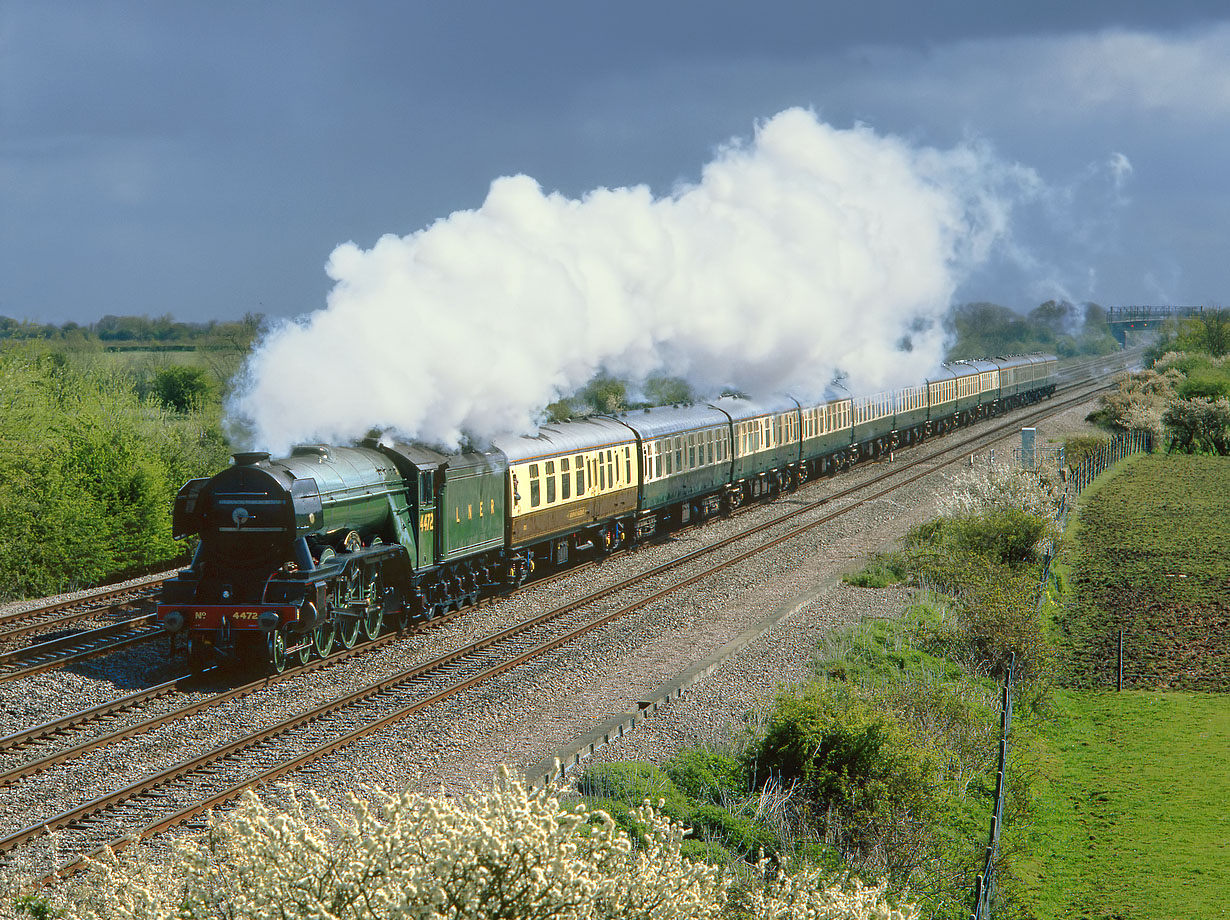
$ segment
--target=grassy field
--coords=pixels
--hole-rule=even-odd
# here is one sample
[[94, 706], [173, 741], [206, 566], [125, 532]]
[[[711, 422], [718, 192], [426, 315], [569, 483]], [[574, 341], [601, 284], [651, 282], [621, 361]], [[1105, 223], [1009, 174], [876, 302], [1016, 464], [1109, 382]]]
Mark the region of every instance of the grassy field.
[[[1054, 717], [1035, 723], [1031, 737], [1018, 742], [1034, 756], [1033, 809], [1022, 851], [1008, 855], [1019, 916], [1044, 920], [1063, 918], [1155, 920], [1230, 917], [1230, 693], [1230, 680], [1230, 459], [1198, 456], [1154, 455], [1132, 458], [1104, 476], [1083, 496], [1062, 553], [1066, 585], [1064, 604], [1054, 623], [1063, 679], [1071, 689], [1056, 692]], [[1115, 694], [1117, 631], [1125, 630], [1125, 687], [1137, 688]]]
[[1046, 920], [1066, 918], [1153, 920], [1230, 917], [1230, 746], [1230, 698], [1221, 694], [1170, 692], [1067, 692], [1057, 694], [1057, 716], [1045, 726], [1040, 740], [1041, 770], [1036, 787], [1033, 856], [1013, 867], [1029, 893], [1021, 899], [1022, 914]]
[[1056, 642], [1062, 654], [1065, 682], [1073, 687], [1108, 688], [1115, 686], [1118, 629], [1125, 630], [1125, 686], [1162, 689], [1230, 690], [1230, 460], [1219, 457], [1157, 454], [1130, 459], [1103, 477], [1081, 499], [1079, 512], [1062, 555], [1069, 574], [1067, 606], [1056, 620]]

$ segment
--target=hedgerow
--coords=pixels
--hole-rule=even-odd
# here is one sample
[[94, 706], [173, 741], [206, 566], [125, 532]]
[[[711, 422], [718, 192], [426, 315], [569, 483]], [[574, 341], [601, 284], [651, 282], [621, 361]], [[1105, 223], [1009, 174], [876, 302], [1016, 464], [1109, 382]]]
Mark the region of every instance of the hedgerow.
[[58, 354], [23, 348], [0, 351], [0, 512], [0, 599], [45, 594], [92, 585], [107, 578], [167, 564], [185, 551], [170, 535], [171, 511], [176, 491], [187, 479], [212, 473], [226, 464], [227, 449], [216, 423], [200, 412], [171, 412], [155, 400], [139, 397], [128, 375]]

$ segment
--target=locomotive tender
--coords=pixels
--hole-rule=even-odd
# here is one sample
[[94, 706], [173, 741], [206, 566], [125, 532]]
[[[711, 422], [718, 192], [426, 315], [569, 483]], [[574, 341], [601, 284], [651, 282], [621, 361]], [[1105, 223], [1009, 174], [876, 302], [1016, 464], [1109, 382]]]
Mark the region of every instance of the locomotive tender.
[[837, 395], [816, 406], [789, 399], [773, 405], [727, 396], [704, 405], [654, 408], [542, 426], [537, 435], [497, 439], [492, 450], [444, 454], [420, 445], [369, 439], [355, 447], [299, 446], [284, 460], [262, 452], [235, 453], [233, 465], [210, 478], [189, 481], [178, 493], [173, 516], [174, 536], [201, 538], [191, 565], [165, 583], [157, 612], [162, 626], [195, 662], [212, 654], [253, 658], [275, 671], [380, 634], [385, 627], [430, 618], [516, 586], [540, 566], [562, 566], [737, 507], [962, 425], [1054, 394], [1057, 359], [1049, 354], [950, 362], [922, 385], [866, 396]]

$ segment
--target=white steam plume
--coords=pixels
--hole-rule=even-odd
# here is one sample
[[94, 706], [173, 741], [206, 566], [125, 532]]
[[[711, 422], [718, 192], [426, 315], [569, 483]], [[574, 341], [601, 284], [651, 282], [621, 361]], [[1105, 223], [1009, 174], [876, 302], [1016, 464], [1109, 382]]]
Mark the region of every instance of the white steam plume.
[[656, 199], [646, 187], [598, 189], [577, 200], [544, 191], [526, 175], [496, 179], [480, 209], [458, 212], [404, 238], [386, 234], [368, 251], [350, 242], [334, 249], [326, 269], [336, 282], [325, 309], [273, 329], [251, 358], [231, 412], [246, 420], [258, 445], [279, 452], [307, 439], [345, 443], [374, 427], [394, 429], [403, 437], [447, 444], [509, 432], [531, 432], [545, 405], [585, 384], [599, 370], [638, 381], [657, 372], [684, 377], [702, 393], [729, 384], [761, 396], [786, 391], [809, 397], [821, 393], [836, 371], [848, 372], [851, 388], [865, 392], [923, 378], [943, 356], [941, 321], [957, 284], [1006, 234], [1011, 203], [1037, 184], [1031, 171], [1002, 163], [976, 144], [939, 152], [864, 128], [834, 129], [803, 109], [790, 109], [759, 125], [752, 143], [731, 142], [705, 167], [699, 182]]

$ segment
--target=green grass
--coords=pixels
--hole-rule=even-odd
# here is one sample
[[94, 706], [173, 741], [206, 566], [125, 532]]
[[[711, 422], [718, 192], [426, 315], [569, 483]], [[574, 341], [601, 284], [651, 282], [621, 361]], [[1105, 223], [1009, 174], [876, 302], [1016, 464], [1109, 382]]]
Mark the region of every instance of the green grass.
[[1067, 604], [1055, 622], [1055, 639], [1065, 658], [1065, 679], [1070, 685], [1100, 688], [1114, 686], [1118, 629], [1125, 630], [1125, 684], [1141, 688], [1230, 690], [1230, 520], [1230, 460], [1219, 457], [1157, 454], [1132, 458], [1104, 476], [1081, 499], [1075, 526], [1070, 530], [1062, 560], [1070, 567]]
[[1230, 917], [1230, 708], [1230, 697], [1221, 694], [1067, 691], [1056, 694], [1057, 716], [1041, 730], [1041, 772], [1035, 796], [1033, 856], [1012, 867], [1029, 893], [1020, 898], [1021, 915], [1040, 919], [1061, 918], [1156, 920]]

